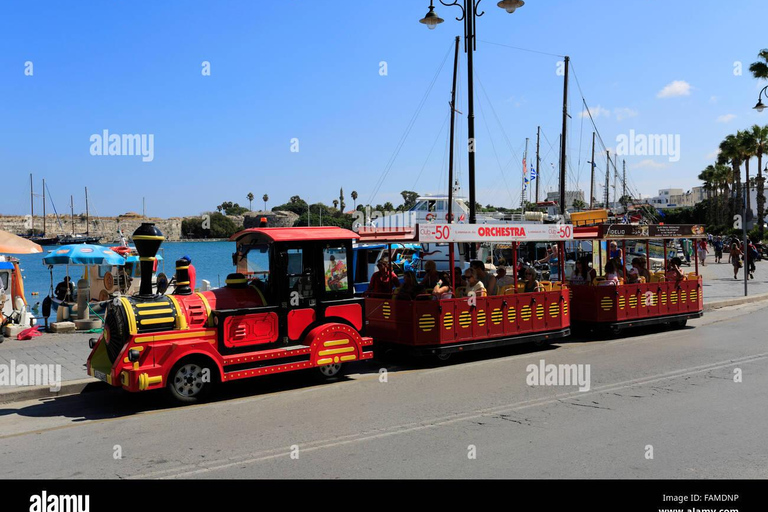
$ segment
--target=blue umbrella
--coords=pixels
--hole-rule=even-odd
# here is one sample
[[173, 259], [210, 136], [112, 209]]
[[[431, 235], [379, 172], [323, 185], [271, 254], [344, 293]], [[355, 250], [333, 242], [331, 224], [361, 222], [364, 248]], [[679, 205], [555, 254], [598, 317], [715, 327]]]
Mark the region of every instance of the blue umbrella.
[[61, 246], [57, 249], [50, 251], [48, 255], [44, 257], [43, 262], [48, 265], [63, 264], [96, 265], [125, 265], [125, 259], [117, 253], [107, 247], [103, 246], [87, 244], [74, 244]]

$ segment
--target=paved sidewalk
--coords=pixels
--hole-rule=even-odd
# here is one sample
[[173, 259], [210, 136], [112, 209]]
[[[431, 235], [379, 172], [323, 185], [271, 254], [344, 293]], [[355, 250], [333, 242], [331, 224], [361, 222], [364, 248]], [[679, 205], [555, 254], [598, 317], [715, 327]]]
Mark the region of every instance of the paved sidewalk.
[[[57, 334], [46, 333], [26, 341], [21, 341], [14, 338], [2, 338], [0, 345], [0, 365], [6, 368], [10, 368], [13, 361], [16, 367], [21, 364], [30, 365], [61, 365], [61, 377], [62, 383], [85, 379], [92, 379], [87, 375], [85, 364], [90, 351], [88, 344], [89, 339], [99, 335], [92, 333]], [[2, 385], [0, 389], [0, 403], [4, 393], [15, 391], [25, 386], [16, 386]]]
[[[90, 351], [88, 344], [88, 339], [99, 335], [91, 333], [61, 334], [46, 333], [29, 341], [21, 341], [6, 337], [0, 345], [0, 365], [9, 368], [13, 360], [17, 366], [21, 364], [61, 364], [62, 394], [77, 392], [89, 382], [99, 382], [86, 374], [85, 363]], [[733, 268], [727, 261], [727, 254], [724, 262], [716, 265], [709, 256], [710, 263], [705, 266], [700, 265], [699, 270], [703, 277], [703, 289], [705, 305], [744, 297], [743, 269], [739, 270], [739, 280], [733, 280]], [[755, 279], [749, 280], [749, 296], [768, 294], [768, 261], [757, 261], [756, 266]], [[0, 386], [0, 403], [17, 399], [18, 393], [27, 392], [22, 386]], [[689, 267], [683, 267], [685, 271], [693, 271], [693, 264]], [[46, 396], [41, 390], [36, 396]]]
[[[738, 273], [738, 279], [733, 278], [733, 267], [728, 261], [728, 255], [724, 254], [723, 262], [716, 264], [712, 255], [708, 256], [706, 266], [699, 265], [699, 271], [703, 278], [703, 291], [705, 304], [710, 302], [744, 297], [744, 268], [740, 269]], [[753, 279], [749, 280], [748, 288], [749, 296], [764, 294], [768, 293], [768, 260], [756, 261], [756, 271]], [[682, 267], [686, 272], [693, 271], [694, 267], [692, 262], [690, 267]]]

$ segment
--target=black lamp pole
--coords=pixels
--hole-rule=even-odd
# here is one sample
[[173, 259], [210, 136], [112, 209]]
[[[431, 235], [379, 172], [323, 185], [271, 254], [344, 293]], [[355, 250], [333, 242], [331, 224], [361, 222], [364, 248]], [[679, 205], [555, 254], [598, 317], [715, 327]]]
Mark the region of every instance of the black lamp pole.
[[[468, 84], [468, 152], [469, 188], [469, 207], [470, 211], [469, 220], [470, 225], [476, 223], [475, 167], [475, 144], [474, 115], [473, 56], [476, 46], [476, 34], [475, 27], [477, 18], [483, 15], [484, 11], [478, 12], [479, 5], [482, 0], [454, 0], [450, 3], [440, 0], [441, 4], [445, 6], [458, 6], [462, 14], [455, 20], [464, 22], [464, 48], [467, 55]], [[430, 0], [430, 5], [428, 13], [420, 22], [432, 29], [444, 21], [434, 11], [433, 0]], [[503, 0], [496, 3], [499, 7], [505, 9], [508, 13], [512, 13], [518, 8], [524, 5], [524, 0]]]
[[766, 97], [767, 101], [768, 99], [768, 93], [766, 93], [767, 89], [768, 91], [768, 86], [766, 86], [760, 91], [758, 99], [758, 103], [753, 108], [759, 112], [762, 112], [766, 107], [766, 105], [762, 103], [762, 97], [765, 92]]

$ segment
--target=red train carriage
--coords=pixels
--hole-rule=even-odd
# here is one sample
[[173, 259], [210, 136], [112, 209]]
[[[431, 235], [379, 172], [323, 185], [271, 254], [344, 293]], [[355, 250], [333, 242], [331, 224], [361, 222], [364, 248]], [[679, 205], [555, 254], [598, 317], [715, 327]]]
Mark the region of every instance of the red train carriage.
[[[518, 343], [541, 342], [567, 336], [570, 332], [570, 318], [568, 288], [559, 282], [544, 283], [544, 291], [521, 293], [519, 286], [511, 285], [505, 294], [482, 297], [463, 297], [439, 300], [397, 300], [393, 297], [366, 297], [367, 333], [375, 339], [377, 345], [386, 344], [415, 353], [446, 357], [451, 353]], [[478, 242], [513, 243], [515, 256], [519, 244], [534, 241], [548, 241], [556, 243], [560, 255], [559, 262], [563, 261], [563, 241], [572, 239], [572, 226], [531, 224], [527, 225], [484, 225], [439, 224], [420, 226], [414, 230], [364, 230], [360, 232], [362, 240], [399, 242], [408, 241], [424, 243], [474, 243]], [[515, 260], [512, 268], [518, 268]]]
[[[698, 262], [697, 251], [693, 250], [694, 272], [685, 273], [683, 280], [668, 280], [665, 271], [671, 257], [676, 254], [676, 247], [669, 242], [683, 238], [696, 240], [705, 238], [703, 227], [694, 225], [604, 225], [575, 227], [575, 240], [592, 242], [591, 257], [598, 275], [594, 283], [571, 286], [573, 313], [572, 319], [575, 327], [583, 327], [593, 330], [608, 330], [616, 333], [625, 328], [654, 324], [669, 324], [679, 327], [685, 326], [687, 319], [701, 317], [703, 313], [702, 279], [698, 272]], [[602, 282], [611, 242], [616, 242], [617, 248], [623, 256], [619, 269], [622, 276], [627, 276], [631, 261], [638, 257], [650, 275], [631, 285], [623, 277], [617, 285], [608, 285]]]
[[172, 397], [184, 402], [194, 402], [206, 395], [212, 384], [262, 375], [313, 368], [329, 378], [341, 372], [345, 363], [372, 358], [372, 339], [363, 335], [363, 299], [354, 297], [351, 277], [346, 276], [347, 262], [352, 253], [352, 241], [359, 236], [348, 230], [332, 227], [302, 228], [259, 228], [242, 231], [231, 237], [237, 244], [233, 259], [237, 272], [229, 275], [223, 288], [196, 293], [190, 287], [186, 260], [177, 261], [176, 289], [173, 295], [154, 295], [151, 288], [152, 264], [164, 236], [151, 223], [142, 225], [133, 235], [143, 268], [141, 290], [137, 296], [115, 298], [108, 308], [102, 337], [92, 341], [92, 351], [87, 362], [88, 373], [110, 384], [132, 391], [166, 388]]

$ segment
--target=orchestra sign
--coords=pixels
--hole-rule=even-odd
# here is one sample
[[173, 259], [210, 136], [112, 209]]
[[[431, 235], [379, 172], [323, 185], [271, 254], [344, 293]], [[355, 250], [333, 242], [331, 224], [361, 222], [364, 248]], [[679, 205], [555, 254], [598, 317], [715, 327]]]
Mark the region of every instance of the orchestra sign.
[[465, 224], [429, 224], [418, 226], [419, 236], [418, 241], [424, 243], [452, 242], [456, 243], [473, 242], [492, 242], [501, 243], [513, 241], [521, 242], [530, 241], [564, 241], [573, 239], [573, 226], [569, 224], [488, 224], [477, 225]]

